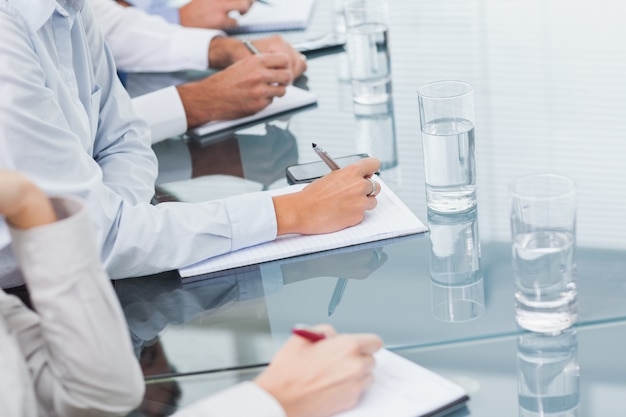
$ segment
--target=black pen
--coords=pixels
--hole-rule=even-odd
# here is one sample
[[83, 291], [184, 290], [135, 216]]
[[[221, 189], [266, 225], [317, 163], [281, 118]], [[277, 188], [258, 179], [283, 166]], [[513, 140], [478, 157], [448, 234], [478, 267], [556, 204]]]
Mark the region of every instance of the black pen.
[[316, 144], [312, 143], [313, 150], [318, 154], [318, 155], [326, 164], [331, 170], [336, 170], [340, 169], [340, 167], [328, 154], [328, 153]]

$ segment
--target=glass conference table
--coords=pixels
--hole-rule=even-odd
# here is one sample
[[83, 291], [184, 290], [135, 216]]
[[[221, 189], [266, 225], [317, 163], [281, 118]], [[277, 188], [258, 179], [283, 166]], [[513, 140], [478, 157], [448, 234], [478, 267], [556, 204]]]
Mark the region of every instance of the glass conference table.
[[[581, 1], [577, 2], [532, 0], [506, 2], [454, 0], [443, 2], [391, 0], [390, 38], [394, 96], [388, 104], [367, 108], [353, 106], [345, 54], [341, 50], [310, 60], [306, 77], [296, 81], [318, 95], [317, 107], [241, 129], [217, 141], [174, 138], [154, 147], [161, 156], [183, 146], [192, 157], [194, 180], [176, 177], [188, 167], [166, 166], [159, 188], [166, 196], [188, 201], [285, 186], [284, 168], [291, 164], [318, 160], [310, 148], [313, 141], [321, 144], [334, 156], [365, 152], [382, 159], [381, 178], [430, 229], [429, 233], [247, 267], [209, 279], [182, 280], [175, 271], [115, 282], [147, 380], [147, 394], [139, 415], [163, 415], [229, 385], [256, 376], [288, 336], [294, 323], [330, 323], [343, 332], [376, 332], [390, 349], [465, 386], [472, 400], [454, 416], [622, 416], [626, 381], [626, 166], [624, 162], [626, 126], [626, 59], [623, 53], [625, 7], [617, 0]], [[539, 337], [518, 329], [514, 315], [507, 186], [514, 177], [537, 171], [555, 171], [574, 177], [578, 187], [577, 262], [579, 320], [575, 328], [559, 336]], [[476, 96], [476, 157], [478, 200], [477, 210], [444, 219], [427, 211], [416, 88], [421, 84], [442, 79], [461, 79], [473, 84]], [[333, 31], [333, 1], [318, 0], [309, 30], [284, 34], [293, 42]], [[467, 267], [473, 278], [460, 287], [439, 278]], [[551, 397], [540, 402], [532, 396], [542, 392]], [[136, 80], [153, 77], [142, 74]]]

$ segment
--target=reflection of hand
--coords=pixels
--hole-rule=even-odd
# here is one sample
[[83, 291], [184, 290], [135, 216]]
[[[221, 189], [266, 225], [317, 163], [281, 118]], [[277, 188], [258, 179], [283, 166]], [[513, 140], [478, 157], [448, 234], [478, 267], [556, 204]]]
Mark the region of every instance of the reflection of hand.
[[[251, 52], [247, 49], [241, 41], [235, 38], [215, 37], [211, 42], [209, 50], [209, 63], [212, 68], [224, 68], [232, 64], [250, 56]], [[271, 36], [265, 38], [253, 40], [254, 45], [263, 54], [281, 53], [287, 56], [289, 69], [292, 73], [294, 79], [303, 74], [307, 67], [305, 58], [280, 36]]]
[[228, 16], [230, 11], [237, 11], [242, 14], [246, 13], [253, 4], [254, 0], [192, 0], [179, 9], [180, 25], [188, 27], [192, 27], [216, 29], [223, 29], [236, 26], [238, 21]]
[[229, 175], [237, 177], [243, 177], [243, 170], [237, 138], [234, 135], [229, 138], [206, 146], [202, 146], [194, 142], [189, 142], [188, 145], [191, 157], [192, 167], [192, 178], [210, 175]]
[[317, 326], [313, 329], [325, 333], [329, 338], [315, 343], [310, 342], [299, 336], [292, 336], [272, 360], [270, 366], [254, 381], [261, 387], [274, 396], [283, 407], [288, 417], [326, 417], [355, 406], [363, 391], [374, 380], [371, 373], [375, 365], [372, 354], [382, 347], [382, 340], [377, 336], [369, 334], [337, 335], [331, 326]]
[[[162, 382], [156, 383], [146, 384], [144, 396], [140, 409], [143, 415], [150, 417], [157, 416], [169, 415], [176, 410], [182, 393], [178, 383], [174, 380], [167, 380]], [[162, 345], [158, 339], [157, 342], [143, 348], [141, 354], [140, 363], [144, 377], [155, 375], [166, 375], [172, 373], [173, 369], [169, 363]]]
[[[367, 196], [372, 190], [372, 183], [366, 179], [370, 177], [380, 168], [380, 161], [374, 158], [365, 158], [349, 166], [332, 172], [308, 185], [300, 192], [273, 197], [276, 214], [279, 235], [292, 233], [309, 234], [327, 233], [343, 229], [360, 223], [363, 219], [366, 211], [375, 208], [377, 202], [375, 196]], [[376, 183], [376, 194], [380, 193], [380, 184]]]
[[263, 109], [272, 102], [272, 98], [285, 95], [285, 86], [291, 82], [292, 75], [287, 67], [288, 63], [287, 57], [283, 54], [265, 54], [261, 55], [252, 55], [234, 64], [225, 70], [208, 77], [202, 80], [177, 86], [186, 114], [189, 129], [213, 120], [235, 119], [253, 114]]
[[50, 202], [43, 192], [24, 176], [16, 172], [0, 171], [0, 215], [5, 216], [8, 223], [18, 228], [26, 229], [50, 223], [56, 221], [56, 216]]
[[365, 279], [386, 262], [388, 258], [387, 254], [383, 252], [383, 248], [368, 248], [349, 252], [345, 252], [329, 255], [316, 257], [300, 261], [285, 263], [281, 267], [285, 284], [315, 277], [326, 276], [338, 277], [352, 279]]

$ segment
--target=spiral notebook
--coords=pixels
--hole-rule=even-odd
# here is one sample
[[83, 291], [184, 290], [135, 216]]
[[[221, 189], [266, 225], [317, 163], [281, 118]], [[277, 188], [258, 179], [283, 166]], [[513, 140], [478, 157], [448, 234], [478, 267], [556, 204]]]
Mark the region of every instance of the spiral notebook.
[[[424, 232], [428, 229], [399, 198], [395, 193], [384, 184], [381, 179], [376, 179], [381, 185], [381, 192], [377, 197], [378, 204], [376, 208], [367, 212], [363, 221], [357, 225], [336, 232], [316, 235], [283, 235], [272, 241], [236, 251], [217, 256], [187, 267], [178, 270], [182, 278], [190, 277], [228, 269], [281, 259], [338, 248], [396, 237]], [[298, 184], [271, 191], [276, 195], [299, 191], [307, 184]]]
[[263, 2], [259, 1], [254, 2], [247, 14], [234, 16], [238, 22], [238, 26], [227, 30], [227, 32], [233, 34], [240, 33], [269, 32], [304, 29], [307, 27], [314, 5], [314, 0], [264, 0]]

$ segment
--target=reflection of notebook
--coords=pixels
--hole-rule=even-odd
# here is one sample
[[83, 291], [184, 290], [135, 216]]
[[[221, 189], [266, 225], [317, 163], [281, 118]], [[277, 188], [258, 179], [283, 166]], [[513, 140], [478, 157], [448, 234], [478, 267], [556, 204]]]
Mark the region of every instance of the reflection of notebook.
[[233, 120], [212, 121], [189, 131], [190, 133], [198, 137], [216, 133], [269, 117], [314, 104], [317, 102], [317, 96], [309, 91], [293, 86], [288, 86], [285, 96], [279, 97], [275, 97], [270, 105], [256, 114], [249, 116]]
[[[393, 191], [383, 184], [381, 178], [376, 178], [382, 185], [381, 193], [377, 197], [378, 204], [375, 209], [367, 212], [364, 220], [360, 224], [336, 232], [316, 235], [289, 235], [281, 236], [273, 241], [214, 257], [179, 270], [181, 277], [187, 277], [280, 259], [342, 247], [424, 232], [428, 229], [393, 192]], [[271, 191], [276, 194], [295, 192], [302, 188], [307, 184], [300, 184]]]
[[245, 33], [289, 30], [306, 29], [313, 6], [315, 0], [268, 0], [265, 2], [256, 1], [247, 13], [241, 16], [237, 17], [238, 23], [238, 27], [226, 30], [230, 33]]

